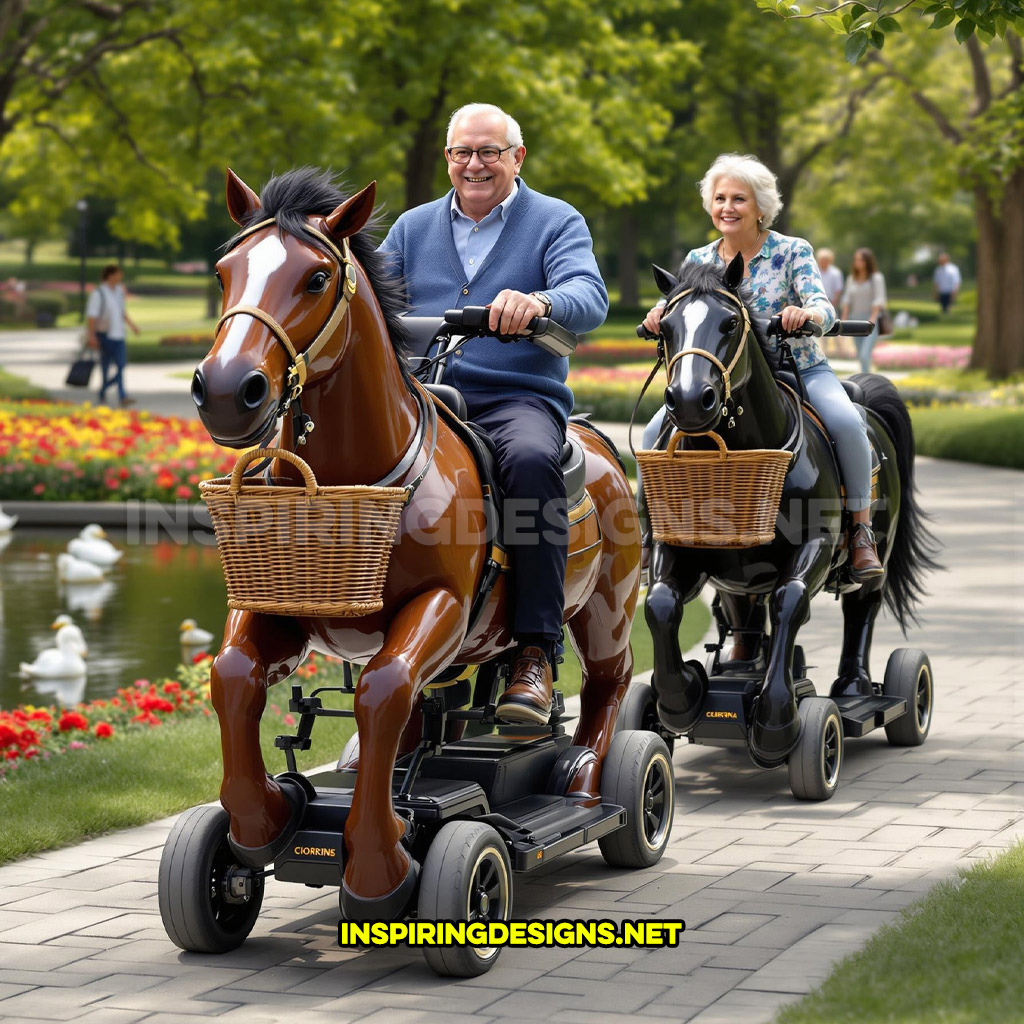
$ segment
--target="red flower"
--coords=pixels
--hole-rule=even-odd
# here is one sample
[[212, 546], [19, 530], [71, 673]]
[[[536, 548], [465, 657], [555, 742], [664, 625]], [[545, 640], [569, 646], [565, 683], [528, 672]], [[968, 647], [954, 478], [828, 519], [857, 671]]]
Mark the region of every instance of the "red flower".
[[200, 664], [207, 660], [207, 659], [212, 660], [212, 656], [208, 653], [200, 653], [193, 656], [192, 661], [193, 664]]
[[6, 751], [4, 755], [6, 760], [12, 761], [17, 760], [20, 755], [18, 750], [15, 749]]
[[181, 689], [181, 684], [174, 681], [166, 681], [162, 687], [162, 691], [167, 694], [176, 693], [180, 693]]
[[49, 722], [52, 716], [49, 712], [44, 709], [38, 709], [30, 714], [29, 719], [30, 720]]
[[34, 494], [39, 495], [43, 494], [46, 489], [44, 483], [38, 483], [33, 486], [32, 490]]
[[177, 481], [177, 477], [164, 468], [156, 477], [156, 482], [157, 486], [164, 489], [168, 489], [174, 486]]
[[7, 747], [16, 745], [19, 740], [19, 734], [7, 725], [0, 724], [0, 749]]
[[97, 738], [108, 738], [112, 736], [114, 731], [112, 726], [106, 722], [98, 722], [94, 730], [94, 733]]
[[39, 742], [39, 734], [34, 730], [26, 728], [21, 731], [19, 738], [19, 744], [23, 749]]
[[176, 497], [183, 499], [187, 499], [191, 497], [193, 493], [192, 488], [184, 484], [179, 486], [178, 486], [175, 492]]
[[73, 712], [65, 712], [58, 721], [58, 729], [62, 732], [68, 732], [74, 730], [87, 730], [89, 726], [87, 719], [83, 715]]
[[39, 755], [40, 751], [34, 748], [32, 749], [26, 750], [24, 756], [26, 760], [30, 759]]

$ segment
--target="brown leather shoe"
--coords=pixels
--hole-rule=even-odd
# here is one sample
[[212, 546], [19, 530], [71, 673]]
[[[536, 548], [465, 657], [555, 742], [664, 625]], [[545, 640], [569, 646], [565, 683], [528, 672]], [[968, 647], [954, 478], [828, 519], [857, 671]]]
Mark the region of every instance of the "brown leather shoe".
[[496, 716], [504, 722], [520, 724], [546, 724], [549, 719], [552, 701], [552, 668], [543, 649], [536, 646], [524, 646], [518, 653], [512, 669], [511, 680], [496, 709]]
[[878, 557], [873, 530], [865, 523], [855, 523], [851, 529], [850, 550], [850, 577], [856, 582], [862, 582], [879, 576], [884, 573], [884, 569]]

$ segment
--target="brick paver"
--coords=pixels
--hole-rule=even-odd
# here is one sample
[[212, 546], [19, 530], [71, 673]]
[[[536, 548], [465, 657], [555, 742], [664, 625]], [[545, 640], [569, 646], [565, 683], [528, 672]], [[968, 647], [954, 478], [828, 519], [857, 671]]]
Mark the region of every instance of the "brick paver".
[[[575, 852], [519, 884], [515, 909], [520, 917], [684, 918], [688, 927], [677, 949], [506, 950], [492, 973], [458, 982], [435, 978], [415, 951], [343, 951], [336, 946], [337, 892], [269, 882], [264, 913], [246, 946], [221, 958], [184, 954], [164, 938], [157, 909], [155, 871], [169, 819], [0, 868], [0, 1020], [167, 1024], [210, 1017], [247, 1024], [450, 1021], [481, 1024], [539, 1020], [761, 1022], [825, 977], [833, 964], [956, 867], [996, 853], [1024, 834], [1024, 701], [1018, 695], [1022, 657], [1021, 557], [1024, 474], [921, 460], [919, 474], [924, 505], [936, 512], [949, 572], [933, 577], [922, 625], [904, 642], [887, 618], [876, 629], [874, 674], [880, 678], [889, 649], [922, 646], [932, 657], [938, 697], [931, 737], [920, 749], [892, 748], [881, 733], [848, 744], [840, 792], [829, 804], [798, 804], [789, 794], [784, 771], [760, 772], [743, 755], [679, 743], [676, 751], [677, 811], [672, 844], [656, 868], [632, 873], [608, 869], [595, 848]], [[801, 636], [820, 689], [827, 691], [838, 654], [839, 608], [820, 597]]]

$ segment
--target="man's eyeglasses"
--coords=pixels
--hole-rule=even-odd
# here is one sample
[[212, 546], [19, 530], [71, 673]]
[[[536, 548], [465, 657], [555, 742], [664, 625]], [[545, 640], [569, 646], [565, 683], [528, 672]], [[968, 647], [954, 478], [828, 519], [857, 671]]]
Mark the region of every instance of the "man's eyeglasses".
[[446, 147], [446, 151], [453, 162], [457, 164], [467, 164], [474, 153], [478, 154], [482, 162], [486, 164], [492, 164], [498, 161], [502, 153], [514, 147], [510, 145], [503, 148], [492, 146], [487, 146], [476, 149], [458, 146], [454, 147]]

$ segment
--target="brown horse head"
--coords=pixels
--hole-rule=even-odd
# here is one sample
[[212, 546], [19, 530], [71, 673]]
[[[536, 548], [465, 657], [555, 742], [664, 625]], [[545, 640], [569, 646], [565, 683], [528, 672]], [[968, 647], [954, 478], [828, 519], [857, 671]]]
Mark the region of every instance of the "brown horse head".
[[[352, 333], [348, 315], [362, 269], [350, 251], [349, 240], [365, 226], [373, 211], [375, 183], [345, 199], [327, 174], [306, 167], [271, 179], [260, 197], [229, 169], [226, 192], [228, 211], [242, 229], [229, 243], [215, 270], [223, 292], [222, 316], [217, 326], [215, 344], [194, 373], [191, 392], [203, 424], [218, 443], [239, 448], [255, 444], [270, 433], [295, 388], [334, 370], [343, 358]], [[367, 287], [359, 300], [377, 305]]]

